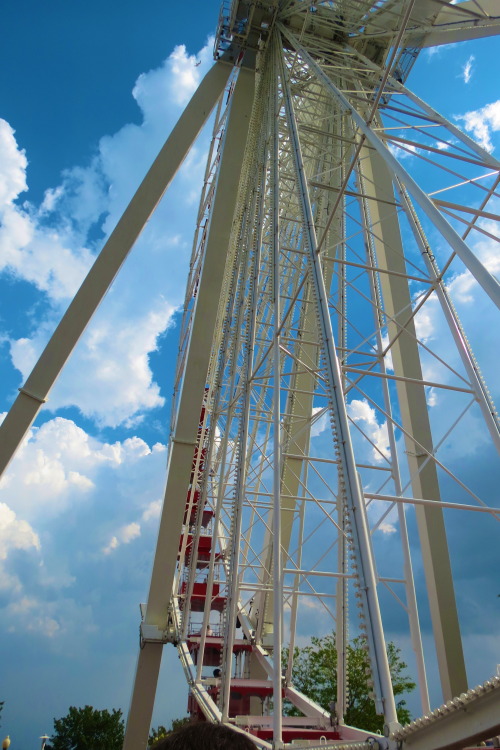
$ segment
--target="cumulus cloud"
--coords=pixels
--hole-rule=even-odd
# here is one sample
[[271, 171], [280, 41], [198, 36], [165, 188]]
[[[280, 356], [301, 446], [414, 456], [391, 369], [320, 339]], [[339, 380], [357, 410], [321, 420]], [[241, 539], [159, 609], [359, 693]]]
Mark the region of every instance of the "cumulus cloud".
[[388, 147], [391, 152], [397, 159], [402, 160], [410, 158], [419, 153], [419, 149], [412, 144], [400, 144], [396, 142], [394, 143], [389, 142]]
[[16, 518], [16, 514], [4, 503], [0, 503], [0, 559], [6, 560], [10, 549], [27, 549], [31, 548], [40, 549], [40, 541], [38, 536], [27, 522]]
[[176, 46], [171, 54], [157, 70], [139, 76], [133, 90], [133, 95], [148, 119], [156, 118], [160, 115], [169, 118], [173, 101], [180, 108], [187, 103], [199, 84], [206, 70], [212, 63], [212, 56], [213, 38], [209, 38], [208, 42], [197, 55], [189, 55], [184, 44]]
[[142, 520], [146, 522], [152, 519], [156, 519], [160, 517], [162, 505], [162, 499], [157, 499], [159, 500], [152, 501], [144, 511], [142, 515]]
[[74, 639], [75, 627], [80, 635], [96, 631], [96, 627], [92, 619], [92, 612], [90, 606], [84, 606], [70, 598], [65, 598], [58, 601], [47, 601], [35, 595], [22, 597], [8, 604], [3, 613], [5, 620], [9, 623], [8, 628], [9, 632], [25, 631], [50, 640], [67, 636]]
[[40, 539], [31, 526], [24, 520], [18, 519], [14, 511], [4, 503], [0, 501], [0, 590], [10, 590], [10, 592], [17, 592], [21, 590], [21, 583], [17, 575], [10, 573], [6, 566], [5, 562], [13, 550], [40, 550]]
[[471, 136], [484, 148], [491, 153], [495, 149], [492, 140], [492, 133], [497, 132], [500, 128], [500, 99], [486, 105], [479, 109], [470, 111], [462, 115], [457, 115], [456, 119], [463, 122], [465, 130], [473, 135]]
[[[0, 120], [0, 167], [7, 177], [0, 196], [0, 270], [32, 284], [43, 293], [43, 306], [37, 310], [37, 325], [20, 336], [7, 336], [13, 366], [26, 378], [48, 339], [66, 305], [80, 285], [95, 256], [122, 213], [192, 93], [211, 64], [211, 39], [197, 55], [189, 55], [184, 46], [178, 46], [159, 68], [140, 75], [132, 93], [143, 115], [141, 124], [127, 124], [116, 133], [102, 138], [91, 163], [64, 171], [60, 184], [47, 190], [41, 205], [15, 203], [26, 187], [26, 154], [16, 143], [13, 130], [7, 122]], [[208, 133], [195, 145], [169, 190], [170, 201], [160, 203], [112, 287], [75, 350], [61, 378], [51, 393], [49, 409], [74, 406], [101, 426], [133, 426], [143, 418], [145, 412], [161, 407], [165, 401], [149, 367], [149, 355], [156, 351], [177, 307], [182, 303], [195, 219], [194, 197], [202, 181]]]
[[0, 485], [0, 589], [9, 590], [9, 601], [2, 613], [6, 624], [13, 623], [17, 629], [33, 629], [49, 638], [70, 632], [70, 622], [79, 620], [78, 608], [83, 621], [91, 632], [96, 616], [93, 600], [86, 595], [89, 583], [96, 575], [107, 576], [109, 587], [113, 584], [113, 571], [108, 569], [106, 573], [97, 566], [109, 565], [108, 556], [116, 547], [138, 541], [142, 543], [138, 555], [149, 553], [160, 508], [165, 466], [165, 446], [159, 443], [151, 447], [137, 437], [111, 443], [92, 437], [69, 419], [55, 418], [32, 430]]
[[14, 135], [14, 131], [5, 120], [0, 119], [0, 171], [2, 175], [2, 183], [0, 187], [0, 271], [6, 271], [31, 283], [55, 300], [65, 299], [76, 292], [83, 276], [90, 266], [92, 256], [89, 250], [78, 243], [68, 233], [68, 225], [57, 228], [45, 226], [40, 222], [35, 209], [27, 203], [22, 208], [15, 204], [16, 199], [27, 189], [26, 178], [27, 159], [24, 150], [19, 148]]
[[422, 341], [426, 342], [433, 337], [434, 325], [433, 318], [426, 306], [423, 306], [418, 312], [414, 319], [417, 338]]
[[[113, 481], [120, 475], [127, 476], [134, 473], [138, 476], [132, 486], [136, 486], [143, 477], [139, 470], [141, 462], [153, 456], [161, 456], [163, 466], [165, 447], [159, 443], [150, 448], [142, 439], [135, 437], [112, 443], [103, 442], [91, 436], [71, 420], [57, 417], [32, 430], [0, 484], [0, 500], [31, 521], [47, 523], [48, 518], [60, 515], [71, 509], [74, 514], [81, 503], [94, 504], [96, 493], [104, 492], [103, 487]], [[148, 502], [138, 507], [143, 511], [152, 512], [149, 497]]]
[[[158, 349], [160, 334], [169, 326], [174, 308], [164, 300], [159, 299], [143, 312], [139, 311], [133, 319], [127, 319], [121, 305], [117, 305], [105, 316], [100, 316], [83, 336], [76, 356], [69, 361], [50, 397], [47, 407], [51, 411], [76, 404], [84, 415], [92, 418], [100, 425], [117, 426], [121, 424], [132, 426], [139, 422], [144, 411], [163, 406], [164, 402], [158, 384], [154, 381], [149, 362], [149, 355]], [[48, 337], [47, 327], [38, 329], [32, 338], [25, 337], [11, 341], [11, 356], [14, 365], [26, 379], [38, 358]]]

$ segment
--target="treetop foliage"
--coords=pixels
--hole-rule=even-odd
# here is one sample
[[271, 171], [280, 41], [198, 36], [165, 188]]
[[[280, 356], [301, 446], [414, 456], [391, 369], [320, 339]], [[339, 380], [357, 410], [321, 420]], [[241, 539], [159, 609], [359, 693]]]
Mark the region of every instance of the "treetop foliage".
[[54, 733], [46, 750], [121, 750], [124, 738], [124, 724], [121, 710], [117, 709], [99, 711], [91, 706], [87, 705], [83, 708], [70, 707], [67, 715], [59, 719], [54, 719]]
[[163, 725], [159, 725], [157, 729], [152, 728], [148, 740], [148, 746], [153, 748], [156, 744], [158, 742], [173, 732], [190, 722], [190, 717], [184, 717], [172, 720], [170, 728], [166, 729]]
[[[337, 691], [337, 656], [334, 633], [321, 638], [312, 636], [310, 645], [294, 649], [294, 657], [292, 678], [294, 686], [329, 712], [331, 701], [336, 701]], [[369, 695], [370, 689], [367, 683], [371, 673], [368, 655], [362, 646], [363, 642], [360, 638], [355, 638], [348, 646], [348, 708], [344, 718], [346, 724], [373, 732], [382, 731], [384, 718], [376, 713], [374, 704]], [[401, 658], [401, 651], [392, 641], [386, 645], [399, 722], [403, 725], [409, 723], [411, 716], [405, 701], [401, 696], [414, 690], [417, 684], [406, 673], [407, 665]], [[297, 713], [293, 707], [287, 706], [289, 716]], [[284, 650], [284, 661], [288, 660], [288, 649]]]

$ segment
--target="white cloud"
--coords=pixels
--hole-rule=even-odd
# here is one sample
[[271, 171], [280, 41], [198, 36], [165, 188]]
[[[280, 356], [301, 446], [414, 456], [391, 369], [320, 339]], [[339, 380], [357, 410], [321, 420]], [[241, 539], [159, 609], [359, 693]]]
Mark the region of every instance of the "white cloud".
[[19, 592], [22, 588], [18, 576], [10, 572], [7, 568], [5, 564], [10, 554], [14, 550], [25, 550], [23, 551], [33, 550], [40, 551], [40, 539], [31, 526], [24, 520], [18, 519], [15, 512], [4, 503], [0, 501], [0, 590], [10, 590], [10, 593]]
[[426, 342], [431, 338], [434, 330], [434, 323], [433, 318], [426, 306], [424, 305], [417, 313], [414, 319], [417, 338], [421, 341]]
[[472, 67], [475, 60], [475, 55], [471, 54], [464, 65], [461, 74], [461, 76], [466, 84], [470, 82], [472, 75]]
[[313, 413], [312, 417], [313, 421], [311, 428], [311, 437], [317, 437], [323, 433], [327, 429], [329, 421], [329, 417], [328, 410], [323, 407], [313, 407]]
[[390, 534], [396, 533], [397, 529], [396, 528], [393, 524], [385, 522], [383, 522], [378, 526], [378, 530], [387, 535], [392, 535]]
[[[384, 363], [387, 371], [393, 373], [394, 369], [392, 357], [392, 351], [389, 349], [387, 353], [385, 354], [384, 359]], [[382, 334], [382, 346], [384, 350], [388, 347], [389, 343], [389, 338], [388, 334]]]
[[11, 204], [21, 193], [27, 190], [26, 177], [27, 158], [24, 150], [19, 150], [14, 135], [14, 131], [10, 125], [4, 119], [0, 119], [0, 171], [2, 175], [2, 181], [0, 184], [0, 210]]
[[[467, 269], [466, 270], [455, 275], [449, 283], [448, 288], [450, 292], [456, 300], [466, 304], [477, 304], [477, 294], [479, 290], [478, 282]], [[498, 251], [499, 246], [498, 241], [490, 237], [482, 236], [479, 240], [477, 235], [474, 242], [474, 251], [484, 265], [492, 275], [497, 276], [500, 272], [500, 255]], [[497, 222], [482, 219], [478, 223], [478, 225], [495, 237], [500, 238], [500, 229]], [[488, 206], [488, 210], [497, 210], [496, 204], [491, 200]]]
[[426, 400], [429, 407], [433, 407], [437, 405], [439, 400], [438, 396], [437, 389], [433, 387], [426, 388]]
[[[23, 624], [25, 629], [29, 632], [37, 632], [49, 638], [55, 637], [60, 630], [60, 626], [56, 619], [45, 613], [46, 606], [45, 603], [30, 597], [21, 597], [23, 598], [9, 604], [6, 609], [6, 615], [8, 618]], [[13, 631], [15, 627], [11, 626], [10, 630]]]
[[141, 532], [141, 526], [136, 522], [132, 522], [120, 528], [115, 535], [113, 535], [108, 545], [102, 549], [105, 554], [109, 554], [121, 544], [129, 544], [134, 539], [140, 536]]
[[361, 400], [353, 399], [347, 406], [348, 415], [353, 422], [357, 423], [361, 430], [374, 445], [369, 447], [372, 459], [378, 462], [383, 461], [383, 456], [388, 457], [389, 451], [387, 427], [386, 423], [378, 424], [375, 409], [371, 407], [365, 399]]
[[[130, 481], [129, 475], [133, 475], [130, 489], [136, 489], [143, 478], [141, 468], [143, 462], [163, 465], [165, 447], [159, 443], [151, 448], [141, 439], [137, 437], [110, 444], [91, 437], [71, 420], [58, 417], [47, 422], [37, 429], [33, 429], [16, 456], [0, 484], [0, 500], [32, 522], [52, 523], [55, 517], [71, 511], [75, 513], [82, 504], [92, 506], [95, 502], [96, 495], [108, 491], [109, 485], [123, 475], [125, 481]], [[142, 512], [154, 513], [150, 499], [143, 501], [143, 487], [139, 493], [140, 502], [136, 507]], [[156, 478], [161, 487], [162, 478], [159, 474]], [[120, 488], [121, 495], [128, 490]]]
[[160, 517], [162, 505], [162, 499], [155, 500], [157, 501], [152, 501], [144, 511], [142, 515], [142, 520], [146, 522], [152, 519], [156, 519]]
[[5, 121], [0, 120], [0, 144], [8, 140], [10, 144], [7, 165], [0, 154], [0, 170], [5, 178], [5, 183], [0, 194], [0, 271], [6, 271], [31, 283], [55, 300], [66, 299], [76, 292], [85, 273], [91, 265], [92, 254], [87, 248], [75, 242], [68, 232], [68, 227], [50, 228], [39, 223], [36, 214], [30, 206], [20, 207], [13, 204], [13, 200], [26, 188], [25, 173], [27, 164], [23, 151], [18, 149], [12, 130]]
[[[121, 305], [115, 305], [105, 316], [101, 315], [83, 336], [76, 355], [70, 359], [58, 382], [52, 391], [46, 408], [52, 411], [76, 404], [84, 415], [103, 425], [117, 426], [123, 423], [136, 424], [141, 412], [161, 406], [165, 403], [149, 366], [149, 354], [157, 350], [160, 334], [169, 326], [174, 308], [164, 300], [158, 299], [144, 312], [138, 311], [134, 318], [127, 320]], [[39, 329], [32, 339], [24, 338], [11, 341], [11, 357], [14, 365], [26, 379], [42, 350], [48, 335], [46, 328]]]
[[187, 103], [199, 84], [206, 70], [212, 63], [213, 38], [211, 36], [202, 50], [196, 55], [188, 55], [185, 45], [178, 45], [160, 68], [145, 74], [141, 74], [137, 80], [132, 94], [149, 119], [157, 117], [159, 113], [168, 117], [172, 106], [172, 102], [181, 107]]
[[81, 636], [85, 633], [94, 632], [96, 628], [92, 620], [91, 607], [83, 606], [69, 597], [56, 601], [47, 601], [35, 595], [25, 595], [8, 604], [3, 612], [3, 616], [7, 623], [9, 632], [24, 631], [43, 636], [48, 639], [65, 636], [74, 640], [75, 627]]
[[[122, 527], [112, 536], [108, 544], [102, 550], [105, 555], [108, 555], [122, 544], [128, 544], [141, 535], [142, 528], [139, 522], [134, 521]], [[150, 503], [142, 513], [140, 517], [141, 521], [146, 522], [160, 518], [162, 505], [162, 501], [159, 499]]]
[[[122, 559], [119, 566], [135, 565], [128, 574], [129, 579], [143, 578], [146, 565], [143, 556], [149, 557], [160, 511], [165, 467], [165, 446], [159, 443], [151, 447], [138, 437], [110, 443], [92, 437], [68, 419], [55, 418], [32, 430], [10, 467], [0, 487], [0, 588], [9, 591], [9, 602], [2, 610], [3, 626], [18, 631], [31, 631], [48, 638], [73, 634], [77, 623], [80, 631], [92, 633], [99, 616], [100, 598], [87, 593], [95, 590], [95, 575], [103, 577], [102, 590], [113, 587], [114, 569], [108, 555], [117, 547], [134, 542], [134, 562]], [[140, 570], [136, 570], [138, 558], [141, 562]], [[116, 575], [123, 576], [123, 566]], [[138, 585], [130, 579], [129, 586]]]
[[16, 514], [4, 503], [0, 503], [0, 559], [5, 560], [10, 550], [15, 549], [27, 549], [31, 548], [40, 549], [40, 541], [38, 536], [27, 522], [16, 518]]
[[[29, 282], [46, 294], [44, 318], [37, 321], [36, 329], [10, 340], [12, 363], [26, 378], [54, 328], [68, 300], [78, 288], [102, 243], [94, 239], [99, 233], [108, 234], [113, 228], [185, 105], [211, 63], [212, 39], [197, 55], [188, 55], [184, 46], [177, 46], [161, 67], [140, 76], [132, 92], [142, 112], [142, 124], [127, 124], [115, 134], [101, 139], [97, 153], [88, 166], [77, 166], [64, 172], [60, 184], [46, 191], [44, 199], [38, 208], [31, 204], [17, 205], [12, 202], [26, 187], [26, 155], [17, 147], [12, 129], [4, 120], [0, 134], [0, 166], [4, 166], [8, 177], [2, 200], [3, 213], [0, 231], [0, 269]], [[132, 426], [142, 419], [145, 412], [162, 406], [164, 401], [149, 365], [149, 355], [158, 348], [160, 336], [170, 325], [174, 311], [182, 302], [195, 219], [194, 199], [202, 182], [207, 140], [206, 134], [189, 155], [169, 190], [169, 201], [160, 203], [70, 359], [59, 381], [51, 392], [49, 409], [74, 406], [102, 426]]]
[[493, 132], [500, 130], [500, 100], [496, 100], [479, 109], [466, 112], [465, 114], [456, 116], [457, 120], [463, 121], [465, 130], [471, 133], [473, 138], [488, 151], [492, 152], [494, 148], [491, 138]]
[[392, 143], [388, 142], [388, 147], [391, 152], [396, 159], [402, 160], [411, 158], [419, 153], [419, 149], [415, 146], [411, 144], [403, 143], [400, 144], [396, 142]]
[[21, 193], [27, 190], [26, 177], [27, 161], [25, 151], [19, 148], [14, 136], [14, 131], [6, 121], [0, 119], [0, 171], [2, 175], [2, 182], [0, 186], [0, 271], [5, 270], [30, 282], [56, 300], [67, 298], [76, 292], [83, 276], [90, 266], [92, 255], [88, 249], [79, 245], [71, 236], [67, 226], [47, 227], [40, 223], [36, 210], [27, 203], [21, 208], [14, 203]]

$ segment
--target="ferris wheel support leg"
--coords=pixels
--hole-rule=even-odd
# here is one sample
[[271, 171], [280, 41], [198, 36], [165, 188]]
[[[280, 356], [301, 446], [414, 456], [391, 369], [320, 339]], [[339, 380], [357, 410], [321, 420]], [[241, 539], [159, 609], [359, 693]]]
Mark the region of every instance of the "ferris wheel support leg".
[[[401, 380], [396, 382], [402, 422], [407, 434], [405, 441], [414, 496], [436, 500], [436, 507], [427, 506], [415, 509], [423, 559], [443, 695], [445, 701], [467, 690], [467, 681], [443, 513], [439, 505], [440, 494], [436, 466], [427, 456], [433, 452], [432, 437], [424, 386]], [[360, 167], [368, 200], [371, 224], [376, 228], [372, 235], [379, 268], [395, 272], [379, 274], [385, 310], [389, 320], [397, 321], [403, 329], [393, 323], [388, 323], [389, 341], [394, 339], [391, 350], [395, 374], [417, 381], [423, 379], [413, 319], [408, 322], [411, 300], [407, 281], [404, 277], [406, 269], [398, 220], [393, 207], [383, 201], [394, 200], [392, 176], [383, 159], [372, 149], [364, 148], [360, 155]], [[423, 453], [419, 445], [424, 446], [428, 453]]]
[[[146, 612], [143, 626], [147, 629], [154, 628], [158, 629], [158, 642], [152, 645], [162, 651], [161, 633], [167, 628], [169, 607], [176, 565], [176, 551], [182, 528], [182, 523], [200, 416], [215, 329], [233, 217], [235, 210], [254, 93], [255, 71], [243, 67], [238, 74], [224, 137], [210, 224], [186, 359], [185, 372], [174, 430], [170, 441], [165, 494]], [[146, 645], [148, 654], [141, 650], [125, 737], [124, 750], [145, 750], [154, 704], [154, 690], [149, 683], [156, 683], [161, 656]], [[141, 689], [145, 689], [148, 697], [141, 699]]]
[[51, 389], [78, 341], [116, 276], [141, 232], [185, 158], [223, 91], [232, 68], [228, 63], [218, 62], [208, 72], [184, 111], [100, 253], [46, 346], [0, 428], [0, 477], [12, 458], [48, 396]]
[[154, 703], [164, 643], [160, 642], [144, 642], [139, 652], [134, 685], [128, 717], [123, 750], [137, 750], [141, 748], [146, 748]]

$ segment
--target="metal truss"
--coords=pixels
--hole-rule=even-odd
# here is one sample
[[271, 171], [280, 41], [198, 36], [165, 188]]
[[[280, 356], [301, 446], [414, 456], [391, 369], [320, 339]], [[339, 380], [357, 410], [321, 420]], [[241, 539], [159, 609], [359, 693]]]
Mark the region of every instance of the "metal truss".
[[[213, 134], [199, 209], [181, 329], [165, 497], [148, 601], [143, 613], [139, 659], [124, 749], [145, 748], [164, 643], [176, 643], [190, 689], [189, 712], [251, 734], [258, 747], [306, 746], [455, 748], [498, 727], [499, 677], [474, 692], [468, 691], [443, 508], [487, 525], [500, 521], [500, 509], [465, 475], [450, 449], [473, 419], [497, 451], [500, 446], [500, 420], [452, 296], [457, 279], [464, 279], [492, 310], [500, 305], [500, 286], [478, 254], [479, 243], [497, 243], [500, 162], [408, 89], [404, 83], [420, 48], [496, 34], [500, 28], [494, 0], [472, 0], [455, 5], [442, 0], [254, 1], [223, 3], [216, 43], [216, 62], [123, 217], [2, 427], [9, 441], [1, 456], [4, 467], [31, 423], [69, 353], [199, 129], [215, 106]], [[335, 633], [337, 696], [329, 711], [313, 702], [294, 687], [294, 649], [305, 635]], [[403, 729], [398, 722], [383, 629], [396, 618], [405, 620], [415, 657], [423, 718]], [[368, 732], [343, 722], [349, 704], [348, 647], [350, 635], [356, 636], [368, 659], [367, 687], [378, 713], [385, 716], [385, 737], [368, 741]], [[431, 712], [417, 603], [424, 600], [431, 617], [444, 706]], [[430, 319], [439, 323], [439, 339], [427, 338], [423, 324]], [[415, 584], [412, 568], [424, 570], [425, 586]], [[291, 704], [300, 715], [286, 715]]]
[[[346, 652], [349, 624], [363, 638], [372, 669], [368, 679], [377, 710], [385, 715], [389, 735], [398, 731], [377, 590], [384, 586], [406, 614], [417, 665], [422, 710], [430, 712], [405, 509], [409, 503], [415, 507], [443, 690], [446, 701], [467, 690], [442, 507], [484, 512], [498, 521], [498, 511], [475, 493], [441, 455], [439, 448], [458, 431], [471, 408], [481, 413], [493, 443], [499, 447], [499, 420], [449, 292], [449, 281], [466, 269], [498, 306], [498, 284], [472, 250], [474, 233], [484, 234], [486, 224], [499, 218], [485, 206], [496, 195], [499, 162], [407, 89], [401, 80], [399, 45], [411, 20], [412, 3], [394, 10], [399, 22], [393, 56], [380, 65], [355, 43], [325, 45], [325, 36], [345, 23], [327, 7], [288, 3], [274, 19], [275, 31], [257, 58], [258, 85], [209, 368], [200, 435], [204, 461], [192, 478], [191, 492], [199, 493], [195, 525], [185, 527], [172, 605], [182, 617], [181, 635], [197, 655], [185, 651], [185, 668], [195, 698], [207, 717], [245, 727], [266, 747], [264, 728], [273, 726], [273, 745], [279, 747], [292, 725], [281, 709], [282, 695], [304, 713], [302, 737], [316, 724], [325, 731], [328, 717], [293, 688], [293, 651], [298, 637], [310, 631], [311, 611], [324, 618], [323, 628], [336, 633], [338, 693], [334, 721], [343, 740], [360, 740], [355, 731], [342, 726], [348, 699]], [[418, 322], [437, 301], [455, 347], [452, 357], [417, 334]], [[231, 699], [246, 678], [248, 690], [272, 690], [272, 704], [240, 716]], [[433, 439], [428, 403], [434, 393], [454, 406], [448, 422]], [[386, 545], [383, 534], [389, 530], [398, 565], [390, 571], [376, 561]], [[212, 639], [221, 638], [219, 678], [203, 676], [217, 648]], [[197, 584], [206, 600], [203, 617], [198, 616]], [[358, 624], [348, 613], [348, 596], [357, 604]], [[438, 475], [447, 478], [447, 496], [441, 498]], [[439, 235], [439, 252], [431, 247], [426, 234]], [[413, 157], [410, 171], [398, 156], [405, 151]], [[210, 556], [200, 557], [200, 544], [210, 549]], [[280, 661], [284, 644], [288, 648], [286, 665]], [[365, 409], [369, 418], [360, 418], [355, 408]], [[441, 187], [431, 195], [427, 184]]]

